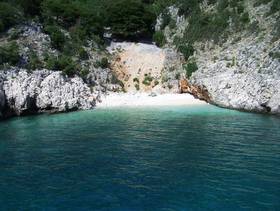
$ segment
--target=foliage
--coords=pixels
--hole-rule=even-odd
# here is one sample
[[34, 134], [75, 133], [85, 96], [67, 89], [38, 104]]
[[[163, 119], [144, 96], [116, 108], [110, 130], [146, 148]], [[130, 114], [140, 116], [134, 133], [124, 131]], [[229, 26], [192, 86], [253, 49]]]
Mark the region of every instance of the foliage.
[[32, 16], [40, 15], [41, 11], [41, 2], [42, 4], [43, 0], [18, 0], [19, 5], [23, 8], [23, 11], [25, 14], [34, 17]]
[[52, 47], [53, 47], [59, 50], [62, 50], [66, 41], [66, 38], [64, 34], [59, 27], [58, 27], [54, 25], [49, 25], [44, 28], [47, 33], [49, 34], [51, 39], [51, 43]]
[[78, 63], [74, 61], [71, 57], [64, 55], [59, 55], [58, 57], [50, 56], [46, 59], [46, 67], [51, 70], [60, 71], [69, 76], [74, 76], [74, 75], [79, 73], [81, 69], [81, 68]]
[[79, 16], [79, 9], [73, 2], [66, 0], [44, 0], [42, 4], [42, 8], [43, 14], [42, 14], [45, 20], [49, 23], [55, 22], [63, 26], [68, 27], [74, 24], [76, 20]]
[[242, 14], [240, 18], [241, 22], [245, 24], [250, 22], [250, 20], [248, 12], [246, 12]]
[[113, 74], [111, 79], [111, 83], [113, 84], [117, 84], [121, 86], [124, 92], [124, 85], [122, 81], [118, 79], [118, 77], [114, 74]]
[[280, 60], [280, 52], [270, 52], [269, 55], [271, 58]]
[[188, 62], [187, 65], [184, 66], [184, 67], [186, 71], [186, 73], [189, 79], [192, 75], [192, 73], [194, 73], [197, 69], [198, 71], [198, 67], [195, 61], [190, 61], [192, 62]]
[[109, 67], [110, 65], [110, 64], [107, 58], [105, 57], [104, 56], [101, 60], [96, 62], [96, 67], [100, 67], [104, 69]]
[[166, 44], [166, 40], [163, 32], [162, 31], [159, 31], [155, 32], [153, 36], [153, 40], [157, 46], [162, 47]]
[[152, 26], [154, 22], [155, 18], [154, 14], [152, 13], [146, 5], [139, 0], [115, 0], [107, 5], [107, 17], [106, 24], [110, 29], [111, 33], [116, 37], [123, 38], [131, 38], [139, 36], [146, 36], [151, 34], [153, 30], [152, 31]]
[[[240, 30], [246, 26], [246, 24], [250, 22], [249, 15], [247, 11], [245, 11], [244, 4], [244, 0], [237, 0], [233, 1], [227, 0], [214, 0], [209, 3], [217, 3], [217, 10], [214, 12], [205, 12], [200, 10], [199, 4], [200, 0], [182, 0], [183, 4], [180, 12], [189, 18], [189, 24], [185, 32], [183, 43], [193, 44], [195, 41], [212, 40], [216, 43], [223, 40], [228, 34], [229, 28], [230, 27], [235, 30]], [[231, 23], [231, 25], [228, 24]]]
[[79, 58], [82, 60], [88, 60], [89, 58], [89, 56], [87, 52], [84, 48], [80, 48], [79, 51]]
[[0, 2], [0, 32], [3, 32], [12, 26], [21, 22], [22, 18], [22, 14], [21, 14], [19, 9], [13, 5], [7, 2]]
[[153, 77], [152, 78], [150, 74], [145, 74], [145, 77], [143, 81], [142, 82], [144, 85], [149, 86], [150, 86], [152, 81], [153, 81], [154, 78]]
[[168, 10], [164, 10], [164, 11], [161, 16], [162, 21], [161, 23], [161, 27], [160, 25], [161, 29], [161, 30], [165, 29], [166, 25], [167, 27], [171, 21], [172, 20], [171, 15], [170, 15]]
[[137, 83], [134, 85], [137, 91], [141, 90], [140, 89], [140, 87], [139, 83]]
[[29, 54], [29, 59], [27, 67], [29, 70], [33, 70], [38, 69], [43, 67], [43, 65], [42, 61], [41, 61], [36, 53], [37, 52], [31, 51]]
[[2, 64], [7, 63], [11, 65], [15, 65], [19, 63], [20, 57], [19, 52], [19, 48], [16, 42], [14, 41], [12, 42], [11, 42], [2, 46], [0, 46], [0, 64]]
[[270, 11], [272, 14], [277, 12], [280, 11], [280, 1], [278, 0], [273, 0], [271, 8], [271, 11]]
[[184, 44], [186, 45], [179, 45], [178, 47], [178, 51], [182, 53], [186, 61], [187, 60], [188, 60], [189, 57], [193, 55], [194, 51], [194, 50], [193, 46], [189, 44]]
[[138, 78], [134, 78], [133, 81], [133, 82], [138, 83], [139, 83], [139, 79]]

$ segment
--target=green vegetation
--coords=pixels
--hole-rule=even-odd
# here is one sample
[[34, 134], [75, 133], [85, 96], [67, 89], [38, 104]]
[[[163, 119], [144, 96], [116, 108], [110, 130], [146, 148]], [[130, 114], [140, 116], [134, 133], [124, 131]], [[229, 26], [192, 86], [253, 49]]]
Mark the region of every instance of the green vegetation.
[[133, 79], [134, 85], [137, 91], [141, 90], [140, 89], [139, 80], [138, 78], [135, 78]]
[[37, 52], [31, 51], [29, 54], [29, 60], [27, 65], [27, 69], [32, 70], [38, 69], [43, 67], [43, 65], [42, 61], [41, 61], [36, 53]]
[[21, 22], [22, 18], [22, 14], [21, 14], [19, 9], [16, 7], [6, 2], [0, 2], [0, 33], [5, 31], [12, 26]]
[[143, 36], [147, 35], [152, 34], [152, 25], [155, 19], [155, 16], [149, 8], [149, 7], [139, 0], [119, 0], [115, 1], [111, 1], [107, 8], [108, 13], [107, 14], [107, 20], [106, 25], [111, 28], [111, 32], [114, 36], [124, 38], [128, 38], [138, 36]]
[[153, 40], [157, 46], [162, 47], [166, 44], [166, 40], [163, 32], [161, 31], [157, 31], [153, 36]]
[[271, 11], [270, 11], [272, 14], [278, 11], [280, 11], [280, 1], [278, 0], [273, 0], [271, 8]]
[[187, 60], [188, 60], [190, 56], [192, 56], [194, 52], [194, 49], [192, 45], [188, 44], [184, 45], [179, 45], [178, 47], [178, 51], [182, 53], [186, 61]]
[[140, 89], [140, 87], [139, 83], [137, 83], [134, 85], [137, 91], [141, 90]]
[[50, 36], [51, 40], [51, 44], [53, 48], [55, 48], [59, 50], [63, 50], [64, 45], [66, 41], [66, 38], [64, 34], [59, 27], [58, 27], [54, 25], [49, 25], [45, 27], [45, 32], [47, 32]]
[[269, 55], [271, 58], [280, 60], [280, 52], [270, 52]]
[[143, 81], [142, 82], [144, 85], [149, 86], [152, 84], [150, 83], [154, 80], [153, 76], [152, 78], [150, 74], [145, 74], [145, 77]]
[[172, 20], [171, 16], [167, 10], [165, 9], [161, 16], [162, 18], [162, 22], [160, 28], [161, 26], [161, 30], [162, 30], [167, 26], [169, 25]]
[[84, 48], [81, 47], [79, 50], [79, 58], [82, 60], [88, 60], [89, 58], [89, 56], [87, 52]]
[[97, 67], [105, 68], [109, 68], [110, 64], [107, 58], [106, 57], [102, 57], [104, 58], [101, 58], [101, 60], [97, 61], [95, 65]]
[[138, 83], [139, 83], [139, 79], [138, 78], [134, 78], [133, 81], [133, 82]]
[[274, 14], [275, 13], [279, 11], [280, 11], [280, 1], [278, 0], [257, 0], [255, 4], [255, 6], [260, 6], [262, 4], [267, 4], [271, 2], [272, 2], [271, 5], [270, 11], [269, 11], [268, 15]]
[[14, 41], [9, 43], [8, 43], [2, 46], [0, 46], [0, 64], [2, 64], [7, 63], [11, 65], [15, 65], [19, 63], [20, 58], [18, 46], [16, 42]]
[[188, 62], [184, 67], [184, 68], [186, 71], [186, 73], [189, 79], [192, 75], [192, 73], [194, 73], [197, 69], [198, 71], [198, 67], [195, 61], [190, 61], [192, 62]]
[[71, 57], [63, 55], [57, 56], [59, 57], [50, 56], [47, 58], [46, 59], [46, 67], [51, 70], [60, 71], [69, 76], [74, 76], [75, 74], [79, 74], [81, 70], [81, 68], [78, 63], [74, 61]]

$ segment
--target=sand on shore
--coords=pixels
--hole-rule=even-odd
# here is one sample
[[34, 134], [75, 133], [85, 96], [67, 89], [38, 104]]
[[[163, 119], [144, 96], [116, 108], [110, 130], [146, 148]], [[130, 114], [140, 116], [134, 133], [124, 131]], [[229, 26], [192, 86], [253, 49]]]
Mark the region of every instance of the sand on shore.
[[101, 97], [101, 102], [96, 103], [97, 108], [116, 107], [127, 107], [150, 106], [170, 106], [181, 105], [179, 106], [186, 105], [199, 105], [206, 104], [206, 102], [194, 98], [192, 95], [188, 94], [164, 94], [153, 96], [151, 94], [145, 93], [111, 93], [111, 94]]

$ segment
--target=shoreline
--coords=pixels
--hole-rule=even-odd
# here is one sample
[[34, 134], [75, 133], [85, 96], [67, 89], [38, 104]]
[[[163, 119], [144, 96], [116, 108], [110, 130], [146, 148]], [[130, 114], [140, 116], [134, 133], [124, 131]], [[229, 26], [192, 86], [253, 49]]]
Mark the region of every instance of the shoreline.
[[123, 107], [137, 107], [158, 106], [172, 106], [195, 105], [204, 105], [208, 104], [204, 101], [195, 98], [190, 94], [164, 94], [152, 95], [148, 93], [111, 93], [108, 95], [102, 96], [100, 100], [102, 102], [97, 102], [96, 107], [96, 108], [100, 108]]

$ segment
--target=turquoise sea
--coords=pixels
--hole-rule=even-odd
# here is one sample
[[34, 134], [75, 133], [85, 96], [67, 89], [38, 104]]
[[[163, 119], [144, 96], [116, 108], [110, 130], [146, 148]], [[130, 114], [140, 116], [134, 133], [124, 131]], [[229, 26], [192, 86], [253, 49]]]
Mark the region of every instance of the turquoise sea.
[[203, 105], [203, 106], [101, 109], [63, 114], [22, 117], [0, 122], [0, 210], [118, 210], [122, 211], [159, 210], [169, 211], [174, 210], [280, 210], [280, 118], [275, 116], [239, 112]]

